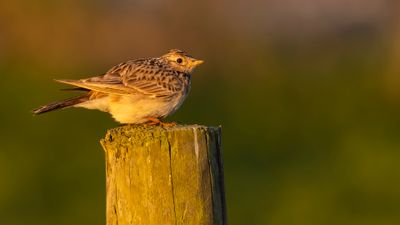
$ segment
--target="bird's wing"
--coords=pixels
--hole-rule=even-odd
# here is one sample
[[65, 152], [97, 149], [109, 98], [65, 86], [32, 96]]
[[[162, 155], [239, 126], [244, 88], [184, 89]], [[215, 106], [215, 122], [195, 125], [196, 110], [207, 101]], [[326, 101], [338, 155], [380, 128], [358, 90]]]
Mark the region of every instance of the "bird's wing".
[[168, 70], [160, 71], [157, 67], [156, 69], [147, 67], [146, 69], [139, 69], [133, 73], [122, 76], [122, 81], [126, 86], [131, 88], [145, 95], [152, 97], [156, 97], [167, 98], [173, 96], [178, 93], [181, 92], [184, 87], [183, 83], [177, 76], [176, 71]]
[[129, 94], [138, 93], [152, 97], [170, 97], [181, 91], [184, 87], [183, 83], [177, 76], [177, 72], [172, 70], [165, 69], [154, 63], [149, 63], [148, 59], [139, 59], [141, 60], [129, 61], [115, 66], [108, 71], [105, 75], [78, 80], [55, 80], [59, 82], [87, 89], [105, 93], [124, 95]]
[[93, 77], [85, 79], [75, 80], [55, 80], [55, 81], [79, 87], [86, 89], [104, 93], [116, 94], [125, 95], [123, 94], [128, 94], [129, 92], [128, 88], [124, 86], [121, 82], [121, 80], [117, 80], [107, 79], [107, 77], [103, 76], [99, 76], [97, 77]]
[[140, 59], [119, 64], [108, 71], [109, 76], [115, 76], [118, 74], [122, 82], [125, 87], [131, 88], [133, 92], [137, 92], [150, 97], [155, 97], [168, 98], [182, 91], [185, 87], [184, 83], [178, 78], [178, 72], [173, 70], [155, 58], [149, 58], [145, 59]]
[[132, 60], [131, 62], [123, 63], [115, 66], [111, 69], [104, 75], [77, 80], [54, 80], [61, 83], [72, 85], [81, 88], [98, 92], [107, 93], [111, 94], [124, 95], [132, 93], [131, 89], [123, 84], [121, 78], [121, 74], [133, 69], [133, 68], [137, 66]]

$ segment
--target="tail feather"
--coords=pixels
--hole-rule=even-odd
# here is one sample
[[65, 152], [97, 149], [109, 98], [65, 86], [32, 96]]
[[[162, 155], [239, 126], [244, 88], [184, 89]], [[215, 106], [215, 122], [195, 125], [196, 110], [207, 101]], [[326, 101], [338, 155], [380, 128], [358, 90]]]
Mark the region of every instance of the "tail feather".
[[45, 105], [33, 110], [32, 113], [36, 114], [40, 114], [68, 107], [73, 106], [75, 105], [83, 102], [88, 101], [90, 96], [87, 94], [83, 94], [85, 95], [82, 95], [59, 101], [55, 102]]

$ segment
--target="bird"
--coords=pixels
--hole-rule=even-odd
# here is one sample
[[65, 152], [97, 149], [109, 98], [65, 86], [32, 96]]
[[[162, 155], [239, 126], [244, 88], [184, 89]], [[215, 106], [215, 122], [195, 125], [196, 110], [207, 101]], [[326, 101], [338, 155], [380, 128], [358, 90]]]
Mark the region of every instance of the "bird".
[[65, 90], [85, 91], [81, 95], [44, 105], [32, 111], [35, 114], [41, 114], [52, 111], [69, 107], [79, 107], [89, 109], [94, 109], [109, 113], [118, 122], [122, 124], [140, 124], [145, 123], [155, 125], [160, 125], [171, 126], [177, 123], [165, 123], [160, 120], [172, 114], [178, 110], [188, 95], [191, 87], [191, 78], [193, 70], [205, 61], [193, 57], [184, 51], [176, 49], [172, 49], [167, 53], [159, 57], [142, 58], [128, 61], [119, 64], [113, 67], [103, 74], [98, 76], [75, 80], [61, 79], [55, 81], [65, 84], [75, 86]]

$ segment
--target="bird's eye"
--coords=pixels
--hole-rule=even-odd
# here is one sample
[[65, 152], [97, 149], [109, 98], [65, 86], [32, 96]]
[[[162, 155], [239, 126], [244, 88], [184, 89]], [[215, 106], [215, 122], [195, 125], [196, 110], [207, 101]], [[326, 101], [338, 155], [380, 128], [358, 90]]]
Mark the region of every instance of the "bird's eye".
[[176, 62], [180, 64], [181, 63], [183, 62], [182, 58], [178, 58], [177, 57]]

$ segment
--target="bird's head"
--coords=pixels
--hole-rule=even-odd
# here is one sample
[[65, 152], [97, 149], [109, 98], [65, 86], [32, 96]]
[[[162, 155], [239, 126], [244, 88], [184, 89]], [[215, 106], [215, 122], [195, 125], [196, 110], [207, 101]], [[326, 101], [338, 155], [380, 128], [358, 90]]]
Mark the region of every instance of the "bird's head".
[[160, 57], [164, 60], [173, 68], [179, 71], [187, 73], [191, 73], [195, 67], [196, 67], [204, 62], [203, 60], [196, 59], [189, 55], [185, 52], [177, 49], [172, 49], [166, 54]]

